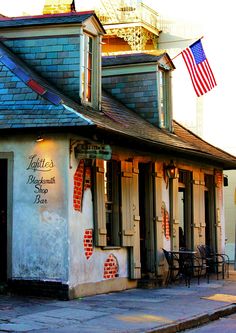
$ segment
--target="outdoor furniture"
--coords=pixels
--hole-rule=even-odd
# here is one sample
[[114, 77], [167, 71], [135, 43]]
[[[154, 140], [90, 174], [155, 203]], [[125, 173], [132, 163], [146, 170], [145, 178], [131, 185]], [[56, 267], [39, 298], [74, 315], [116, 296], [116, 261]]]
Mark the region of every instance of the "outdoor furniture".
[[219, 255], [224, 259], [224, 263], [225, 271], [227, 278], [229, 278], [229, 271], [230, 263], [229, 256], [225, 254], [221, 254], [217, 253], [217, 255]]
[[168, 265], [168, 271], [165, 283], [167, 285], [178, 280], [179, 276], [179, 260], [178, 256], [164, 249], [162, 249], [166, 260]]
[[196, 276], [198, 280], [198, 285], [200, 282], [200, 278], [204, 271], [209, 283], [209, 276], [207, 266], [200, 258], [196, 256], [196, 251], [186, 250], [182, 249], [178, 251], [168, 251], [163, 249], [169, 268], [168, 275], [167, 274], [166, 284], [171, 283], [179, 279], [184, 279], [186, 286], [190, 287], [190, 283], [192, 278]]
[[198, 248], [199, 253], [201, 258], [203, 262], [205, 262], [208, 267], [209, 265], [209, 271], [215, 273], [216, 273], [217, 279], [218, 281], [219, 276], [220, 272], [222, 275], [223, 280], [225, 276], [225, 271], [226, 273], [229, 278], [229, 258], [227, 255], [223, 254], [217, 253], [210, 248], [209, 246], [205, 245], [199, 245]]
[[209, 276], [207, 271], [206, 266], [196, 255], [197, 252], [195, 251], [184, 249], [182, 249], [178, 251], [171, 251], [173, 254], [178, 255], [179, 259], [179, 273], [180, 277], [184, 279], [185, 281], [186, 286], [190, 287], [190, 283], [192, 278], [197, 277], [198, 283], [199, 285], [200, 281], [200, 277], [201, 277], [204, 270], [206, 270], [206, 274], [208, 278], [208, 283], [209, 281]]

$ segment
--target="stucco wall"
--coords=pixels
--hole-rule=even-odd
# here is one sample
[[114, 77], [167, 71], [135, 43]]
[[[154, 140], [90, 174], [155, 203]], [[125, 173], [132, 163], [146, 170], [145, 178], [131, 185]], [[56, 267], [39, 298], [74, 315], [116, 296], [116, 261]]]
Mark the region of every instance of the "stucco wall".
[[[72, 153], [72, 166], [70, 174], [69, 193], [69, 221], [70, 257], [70, 266], [69, 283], [71, 287], [85, 283], [98, 282], [117, 277], [128, 277], [127, 248], [117, 249], [103, 249], [94, 246], [94, 242], [93, 238], [94, 232], [93, 206], [92, 197], [92, 184], [85, 189], [84, 190], [81, 208], [80, 210], [75, 208], [73, 204], [73, 191], [76, 171], [80, 163], [80, 160], [76, 160]], [[106, 267], [110, 266], [113, 272], [111, 275], [106, 274]], [[89, 244], [90, 251], [87, 251], [89, 247], [85, 244]], [[87, 239], [89, 243], [85, 243]], [[86, 235], [89, 235], [89, 240]]]
[[228, 175], [228, 186], [224, 188], [224, 192], [225, 214], [225, 235], [227, 240], [226, 243], [226, 252], [229, 256], [231, 261], [235, 261], [235, 238], [236, 232], [235, 234], [236, 226], [236, 190], [235, 186], [236, 182], [236, 178], [235, 171], [228, 171], [224, 173]]
[[0, 152], [13, 152], [13, 180], [12, 178], [13, 193], [12, 212], [12, 258], [7, 258], [12, 264], [12, 277], [23, 279], [46, 279], [63, 281], [67, 281], [68, 262], [67, 225], [67, 203], [66, 184], [68, 165], [68, 159], [64, 157], [68, 151], [68, 146], [65, 141], [51, 137], [45, 138], [44, 142], [35, 142], [36, 135], [28, 138], [20, 137], [0, 142]]

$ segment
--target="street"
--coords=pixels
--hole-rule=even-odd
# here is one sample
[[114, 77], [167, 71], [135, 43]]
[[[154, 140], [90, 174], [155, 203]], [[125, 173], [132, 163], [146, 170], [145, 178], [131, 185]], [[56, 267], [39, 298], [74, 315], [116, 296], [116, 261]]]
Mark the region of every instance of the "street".
[[233, 314], [233, 315], [225, 317], [215, 321], [213, 321], [209, 323], [198, 328], [187, 330], [184, 332], [189, 333], [213, 333], [211, 332], [218, 333], [223, 333], [221, 332], [228, 333], [235, 333], [236, 331], [236, 314]]

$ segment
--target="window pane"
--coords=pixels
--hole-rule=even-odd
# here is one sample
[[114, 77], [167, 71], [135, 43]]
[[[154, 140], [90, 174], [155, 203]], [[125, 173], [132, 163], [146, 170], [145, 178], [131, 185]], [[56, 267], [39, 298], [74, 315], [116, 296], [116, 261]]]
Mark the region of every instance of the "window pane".
[[84, 57], [81, 76], [82, 92], [83, 100], [88, 101], [86, 102], [91, 102], [91, 98], [92, 98], [91, 94], [92, 88], [92, 70], [93, 56], [92, 51], [93, 53], [93, 40], [91, 36], [85, 35], [84, 38]]
[[160, 69], [159, 74], [159, 110], [160, 122], [160, 126], [166, 128], [168, 127], [170, 122], [168, 110], [168, 91], [167, 76], [167, 72], [161, 71]]
[[119, 234], [120, 228], [119, 222], [120, 220], [119, 216], [120, 198], [120, 167], [119, 162], [113, 160], [109, 161], [104, 162], [105, 175], [104, 179], [105, 197], [106, 219], [107, 243], [108, 246], [115, 245], [120, 245], [120, 232]]

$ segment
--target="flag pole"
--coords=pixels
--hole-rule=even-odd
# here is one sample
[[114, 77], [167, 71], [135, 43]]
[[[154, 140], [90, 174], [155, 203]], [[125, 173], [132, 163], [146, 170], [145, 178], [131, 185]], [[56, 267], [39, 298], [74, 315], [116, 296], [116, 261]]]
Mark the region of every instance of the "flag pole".
[[[172, 61], [179, 56], [182, 52], [183, 51], [180, 52], [175, 56], [171, 59]], [[204, 36], [201, 37], [196, 40], [196, 41], [200, 40], [204, 38]]]

